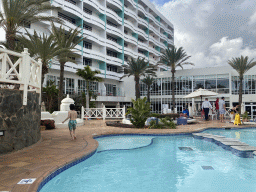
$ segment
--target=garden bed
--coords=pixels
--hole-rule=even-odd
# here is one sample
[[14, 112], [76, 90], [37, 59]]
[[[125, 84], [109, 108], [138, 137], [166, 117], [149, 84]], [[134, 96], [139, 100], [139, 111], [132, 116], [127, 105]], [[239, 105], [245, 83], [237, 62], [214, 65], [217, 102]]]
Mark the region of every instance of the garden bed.
[[[124, 128], [135, 128], [135, 126], [131, 124], [124, 124], [119, 121], [109, 121], [111, 122], [106, 122], [106, 125], [109, 126], [117, 127]], [[150, 126], [144, 126], [144, 128], [148, 128]]]

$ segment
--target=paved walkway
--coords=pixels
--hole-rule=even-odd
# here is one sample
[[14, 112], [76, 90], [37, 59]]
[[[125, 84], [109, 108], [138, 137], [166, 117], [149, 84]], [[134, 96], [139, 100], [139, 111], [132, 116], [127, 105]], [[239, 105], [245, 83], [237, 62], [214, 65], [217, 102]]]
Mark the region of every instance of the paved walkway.
[[[71, 141], [68, 129], [58, 129], [42, 131], [42, 139], [38, 143], [19, 151], [4, 155], [0, 155], [0, 191], [25, 192], [35, 192], [41, 181], [48, 175], [59, 167], [71, 162], [76, 159], [91, 153], [97, 149], [99, 143], [93, 139], [94, 135], [123, 134], [135, 133], [138, 134], [166, 134], [185, 133], [196, 132], [208, 128], [239, 127], [228, 123], [220, 123], [216, 121], [201, 122], [198, 124], [179, 126], [175, 129], [141, 129], [119, 128], [106, 126], [102, 121], [87, 121], [85, 126], [79, 127], [77, 129], [77, 140]], [[31, 185], [19, 185], [17, 184], [21, 179], [25, 179], [27, 178], [36, 178], [36, 181]]]

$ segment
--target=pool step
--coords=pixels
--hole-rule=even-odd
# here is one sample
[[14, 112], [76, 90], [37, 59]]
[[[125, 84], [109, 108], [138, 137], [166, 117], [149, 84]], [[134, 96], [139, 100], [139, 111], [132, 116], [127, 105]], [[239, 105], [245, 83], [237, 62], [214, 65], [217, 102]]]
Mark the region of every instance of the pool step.
[[222, 147], [223, 149], [231, 151], [234, 154], [240, 157], [247, 158], [254, 158], [254, 157], [256, 154], [256, 147], [248, 145], [248, 144], [242, 142], [237, 139], [231, 138], [227, 138], [223, 136], [209, 134], [207, 133], [192, 133], [193, 137], [198, 138], [196, 139], [201, 139], [215, 143], [217, 145]]

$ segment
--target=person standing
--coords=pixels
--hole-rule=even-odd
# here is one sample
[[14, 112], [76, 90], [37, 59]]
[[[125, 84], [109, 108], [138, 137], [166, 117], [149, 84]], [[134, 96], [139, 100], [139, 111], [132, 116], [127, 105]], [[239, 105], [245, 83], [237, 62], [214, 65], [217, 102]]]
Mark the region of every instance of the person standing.
[[215, 102], [215, 106], [216, 110], [217, 118], [219, 121], [219, 98], [217, 97]]
[[220, 121], [223, 122], [224, 122], [224, 115], [226, 111], [226, 108], [224, 98], [223, 96], [219, 102], [219, 107]]
[[209, 108], [210, 109], [212, 109], [212, 106], [208, 100], [208, 98], [206, 98], [204, 102], [202, 104], [202, 109], [204, 110], [205, 116], [205, 120], [208, 121]]

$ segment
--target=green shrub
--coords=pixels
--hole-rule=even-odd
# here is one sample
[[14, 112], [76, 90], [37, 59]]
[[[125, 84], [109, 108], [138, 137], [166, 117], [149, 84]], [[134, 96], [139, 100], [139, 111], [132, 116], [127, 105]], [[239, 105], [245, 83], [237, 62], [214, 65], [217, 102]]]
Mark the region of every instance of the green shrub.
[[174, 129], [176, 128], [176, 124], [168, 117], [167, 117], [160, 119], [159, 125], [158, 123], [157, 125], [155, 120], [150, 121], [150, 123], [148, 124], [150, 124], [149, 128], [152, 129]]
[[140, 99], [140, 98], [136, 101], [132, 99], [133, 107], [127, 109], [127, 114], [131, 114], [131, 123], [137, 128], [144, 128], [145, 124], [145, 123], [147, 119], [150, 115], [151, 108], [150, 107], [150, 103], [145, 101], [148, 99], [145, 97], [142, 99]]

